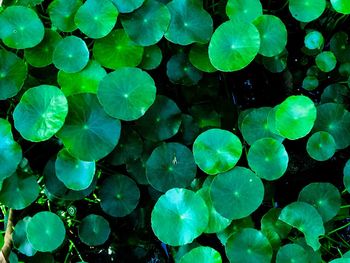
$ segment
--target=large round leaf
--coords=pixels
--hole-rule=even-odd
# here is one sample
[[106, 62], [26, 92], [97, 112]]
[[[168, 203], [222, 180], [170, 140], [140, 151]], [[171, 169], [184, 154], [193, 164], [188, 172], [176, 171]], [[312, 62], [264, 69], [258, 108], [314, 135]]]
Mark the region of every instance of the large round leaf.
[[81, 38], [74, 36], [69, 36], [59, 41], [54, 50], [53, 55], [53, 64], [59, 69], [65, 72], [70, 73], [74, 73], [79, 71], [83, 69], [87, 64], [89, 60], [89, 51], [85, 42]]
[[209, 57], [212, 64], [215, 68], [221, 71], [227, 72], [240, 70], [248, 65], [256, 56], [260, 48], [260, 38], [258, 29], [253, 24], [244, 22], [237, 20], [230, 20], [220, 25], [215, 31], [209, 43]]
[[65, 236], [66, 231], [63, 223], [61, 219], [55, 214], [51, 212], [44, 211], [36, 214], [32, 217], [27, 226], [27, 237], [32, 246], [37, 250], [41, 252], [49, 252], [53, 251], [59, 247], [63, 243]]
[[268, 180], [275, 180], [281, 177], [286, 172], [288, 165], [289, 157], [288, 159], [288, 154], [283, 145], [283, 144], [272, 138], [264, 138], [256, 141], [252, 144], [249, 150], [247, 157], [248, 163], [251, 169], [261, 178]]
[[308, 255], [304, 248], [301, 246], [297, 244], [286, 244], [278, 250], [276, 257], [276, 263], [296, 262], [301, 263], [309, 263]]
[[33, 47], [37, 45], [43, 40], [44, 36], [44, 26], [38, 16], [33, 9], [27, 7], [19, 6], [10, 6], [0, 13], [0, 37], [5, 45], [11, 48], [18, 49], [22, 49], [29, 48]]
[[74, 21], [78, 28], [86, 35], [91, 38], [101, 38], [107, 35], [111, 32], [115, 25], [117, 20], [118, 15], [118, 11], [114, 5], [112, 4], [110, 0], [87, 0], [78, 10], [75, 16]]
[[0, 100], [4, 100], [14, 96], [20, 91], [22, 87], [27, 76], [27, 66], [22, 59], [21, 59], [14, 54], [10, 52], [0, 49], [0, 88], [1, 86], [0, 93]]
[[173, 188], [160, 197], [156, 203], [152, 211], [151, 220], [152, 228], [158, 239], [167, 244], [173, 246], [178, 246], [191, 243], [194, 239], [203, 233], [208, 223], [208, 209], [204, 201], [200, 196], [189, 190], [181, 188]]
[[226, 13], [228, 17], [232, 20], [241, 20], [247, 22], [251, 22], [256, 18], [262, 15], [263, 14], [262, 5], [260, 1], [261, 0], [228, 0], [227, 2], [226, 9]]
[[43, 85], [31, 88], [24, 93], [19, 103], [16, 107], [13, 114], [15, 128], [19, 131], [22, 137], [29, 141], [38, 142], [50, 139], [63, 125], [68, 112], [68, 105], [67, 100], [62, 91], [54, 86]]
[[180, 263], [194, 263], [192, 262], [201, 263], [222, 263], [222, 259], [220, 253], [214, 249], [210, 247], [207, 247], [202, 246], [195, 248], [188, 252], [183, 256], [181, 258], [179, 262]]
[[153, 45], [160, 41], [164, 34], [167, 30], [170, 22], [170, 13], [167, 7], [163, 4], [155, 0], [146, 0], [144, 4], [138, 9], [129, 15], [124, 16], [121, 21], [124, 29], [131, 39], [136, 43], [142, 46], [148, 46]]
[[96, 246], [104, 244], [107, 240], [110, 234], [111, 230], [108, 221], [101, 216], [93, 214], [91, 214], [82, 219], [82, 220], [79, 226], [79, 230], [78, 234], [81, 241], [87, 245], [90, 246]]
[[209, 42], [213, 29], [213, 22], [211, 17], [209, 13], [203, 9], [199, 1], [195, 0], [174, 0], [166, 4], [170, 12], [171, 16], [170, 24], [168, 30], [165, 34], [165, 38], [171, 42], [176, 44], [183, 45], [188, 45], [195, 42], [204, 44]]
[[49, 4], [48, 9], [48, 11], [52, 24], [60, 30], [64, 32], [71, 32], [78, 28], [74, 22], [74, 17], [77, 11], [82, 4], [83, 4], [82, 0], [54, 0]]
[[333, 8], [338, 12], [346, 15], [350, 14], [350, 2], [346, 0], [330, 0], [331, 3]]
[[[287, 31], [286, 27], [282, 21], [278, 17], [271, 15], [262, 15], [255, 19], [253, 23], [257, 28], [259, 32], [261, 41], [259, 52], [259, 54], [267, 57], [271, 57], [275, 56], [279, 54], [283, 51], [286, 46], [287, 42]], [[275, 43], [272, 46], [271, 43]]]
[[234, 167], [238, 161], [241, 156], [242, 152], [242, 145], [238, 137], [234, 134], [228, 131], [219, 129], [211, 129], [204, 132], [197, 137], [193, 145], [193, 152], [196, 164], [198, 165], [201, 170], [208, 174], [215, 174], [228, 171]]
[[120, 68], [104, 77], [99, 85], [98, 92], [98, 98], [104, 109], [110, 116], [127, 121], [136, 120], [145, 114], [145, 113], [155, 100], [156, 94], [156, 87], [154, 81], [150, 75], [141, 69], [125, 67], [124, 68]]
[[[295, 96], [291, 96], [286, 99], [279, 105], [277, 107], [275, 114], [275, 123], [277, 131], [283, 136], [291, 140], [295, 140], [301, 138], [305, 136], [310, 132], [314, 125], [316, 118], [316, 108], [312, 100], [306, 96], [300, 95]], [[293, 129], [290, 128], [293, 127]]]
[[324, 0], [289, 0], [289, 9], [293, 17], [297, 20], [303, 22], [309, 22], [314, 20], [320, 17], [324, 11], [326, 7], [326, 1]]
[[136, 127], [139, 131], [140, 135], [149, 140], [154, 141], [159, 141], [168, 139], [174, 136], [179, 130], [182, 121], [181, 116], [181, 112], [180, 110], [174, 101], [162, 95], [158, 95], [154, 103], [145, 114], [137, 122]]
[[11, 124], [6, 120], [0, 118], [0, 139], [1, 137], [0, 144], [0, 182], [6, 178], [11, 176], [16, 170], [18, 165], [22, 159], [22, 150], [19, 144], [15, 141], [14, 141], [11, 129]]
[[101, 200], [100, 204], [103, 211], [109, 215], [116, 217], [122, 217], [127, 215], [131, 213], [136, 207], [139, 201], [140, 196], [140, 192], [136, 184], [133, 180], [128, 177], [124, 175], [113, 175], [106, 178], [103, 182], [101, 188], [99, 192], [99, 196]]
[[264, 194], [264, 187], [262, 181], [249, 169], [241, 167], [235, 167], [235, 168], [225, 173], [220, 174], [215, 177], [211, 185], [210, 194], [213, 205], [217, 212], [228, 219], [239, 219], [248, 216], [260, 206], [263, 200]]
[[90, 162], [84, 161], [77, 159], [70, 154], [66, 149], [63, 149], [58, 153], [55, 165], [56, 173], [57, 178], [62, 181], [67, 188], [77, 191], [83, 190], [88, 188], [91, 184], [93, 180], [95, 172], [95, 162]]
[[29, 222], [32, 218], [28, 216], [17, 222], [15, 226], [14, 231], [12, 235], [13, 243], [14, 247], [23, 254], [30, 257], [34, 255], [38, 251], [36, 251], [28, 240], [27, 235], [27, 226]]
[[243, 229], [233, 234], [228, 240], [225, 247], [226, 254], [228, 258], [231, 263], [270, 263], [272, 259], [272, 255], [273, 253], [272, 248], [267, 238], [259, 231], [255, 229], [251, 228], [243, 228]]
[[324, 161], [330, 159], [334, 154], [336, 150], [336, 145], [335, 141], [333, 137], [330, 133], [322, 131], [320, 131], [315, 133], [309, 138], [307, 142], [306, 149], [309, 155], [314, 159], [318, 161]]
[[154, 188], [160, 191], [165, 192], [170, 189], [175, 187], [184, 188], [190, 185], [195, 177], [196, 173], [196, 165], [191, 151], [185, 146], [178, 143], [164, 143], [159, 146], [155, 148], [147, 161], [146, 166], [146, 175], [149, 182]]
[[25, 208], [35, 201], [39, 194], [39, 186], [34, 175], [29, 175], [21, 172], [17, 172], [3, 181], [2, 186], [0, 193], [0, 202], [4, 205], [16, 210], [20, 210]]
[[143, 47], [139, 46], [132, 41], [125, 32], [123, 29], [114, 30], [104, 38], [96, 40], [93, 47], [93, 54], [95, 58], [102, 66], [112, 69], [116, 69], [122, 67], [135, 67], [141, 62], [143, 54]]
[[321, 245], [318, 240], [319, 236], [324, 235], [325, 231], [323, 224], [322, 218], [316, 209], [311, 205], [304, 202], [293, 202], [282, 209], [279, 219], [280, 220], [296, 228], [304, 234], [307, 244], [312, 247], [314, 251], [318, 250]]
[[341, 196], [338, 189], [333, 185], [329, 183], [311, 183], [303, 188], [299, 194], [298, 201], [305, 202], [310, 204], [314, 206], [322, 217], [323, 221], [326, 222], [330, 220], [335, 217], [338, 213], [340, 209], [341, 203]]
[[114, 148], [117, 144], [120, 136], [121, 124], [119, 120], [113, 118], [106, 114], [99, 102], [95, 94], [76, 94], [68, 97], [69, 112], [65, 123], [62, 129], [56, 135], [62, 140], [64, 145], [71, 154], [78, 159], [86, 161], [93, 161], [98, 160], [108, 155]]
[[145, 0], [111, 0], [116, 7], [118, 8], [119, 12], [124, 13], [129, 13], [137, 9], [142, 5]]

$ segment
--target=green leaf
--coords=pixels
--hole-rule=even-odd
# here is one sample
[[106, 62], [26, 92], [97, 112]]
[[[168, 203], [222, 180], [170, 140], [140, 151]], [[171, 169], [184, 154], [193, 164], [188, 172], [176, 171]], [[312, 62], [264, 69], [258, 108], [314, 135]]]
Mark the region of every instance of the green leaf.
[[330, 0], [332, 7], [339, 13], [347, 15], [350, 14], [350, 2], [349, 2], [346, 0]]
[[308, 203], [314, 206], [317, 210], [325, 223], [335, 217], [338, 213], [340, 209], [341, 203], [341, 196], [339, 190], [333, 185], [329, 183], [310, 183], [302, 189], [299, 194], [298, 201]]
[[91, 60], [83, 70], [76, 73], [67, 73], [61, 70], [58, 73], [57, 80], [63, 92], [67, 96], [83, 93], [90, 93], [97, 94], [98, 87], [101, 80], [107, 75], [106, 71], [97, 61]]
[[136, 127], [140, 134], [145, 138], [152, 141], [159, 141], [168, 139], [172, 137], [178, 133], [181, 123], [181, 112], [180, 110], [174, 101], [162, 95], [158, 95], [154, 103], [145, 114], [144, 116], [137, 120]]
[[303, 89], [310, 91], [315, 89], [319, 86], [319, 82], [316, 76], [306, 76], [303, 81], [302, 86]]
[[309, 155], [314, 159], [318, 161], [325, 161], [331, 158], [334, 154], [336, 150], [336, 145], [335, 141], [333, 137], [330, 133], [322, 131], [320, 131], [315, 133], [309, 138], [307, 142], [306, 149]]
[[112, 4], [110, 0], [88, 0], [81, 6], [80, 6], [75, 15], [74, 21], [79, 30], [89, 37], [95, 39], [104, 37], [110, 33], [116, 24], [118, 15], [118, 11], [114, 5]]
[[3, 181], [2, 186], [0, 193], [0, 202], [4, 205], [16, 210], [20, 210], [27, 207], [36, 200], [39, 194], [39, 186], [36, 180], [37, 178], [33, 175], [29, 175], [21, 172], [17, 172]]
[[36, 254], [37, 251], [32, 246], [27, 237], [27, 226], [29, 222], [31, 219], [31, 217], [27, 216], [26, 217], [18, 221], [16, 225], [15, 226], [12, 236], [14, 247], [19, 250], [18, 251], [27, 256], [31, 257]]
[[249, 166], [259, 177], [268, 180], [276, 180], [283, 176], [287, 169], [289, 160], [288, 154], [283, 144], [276, 140], [272, 138], [263, 138], [254, 142], [251, 146], [248, 153], [247, 158]]
[[118, 8], [119, 12], [124, 13], [129, 13], [137, 9], [142, 5], [145, 0], [111, 0], [114, 5]]
[[[272, 57], [277, 55], [281, 53], [285, 49], [287, 42], [287, 31], [286, 27], [282, 21], [278, 17], [271, 15], [261, 15], [253, 21], [253, 23], [259, 31], [261, 43], [260, 44], [259, 54], [268, 57]], [[273, 45], [270, 44], [273, 43]]]
[[10, 6], [0, 13], [0, 37], [5, 45], [11, 48], [18, 49], [22, 49], [29, 48], [33, 47], [37, 45], [43, 40], [44, 36], [44, 26], [38, 16], [33, 9], [21, 6]]
[[181, 188], [173, 188], [161, 196], [156, 203], [152, 211], [151, 218], [152, 229], [157, 238], [168, 245], [177, 246], [188, 244], [192, 242], [196, 238], [201, 235], [206, 228], [208, 223], [208, 209], [204, 201], [200, 196], [189, 190]]
[[82, 70], [87, 64], [89, 60], [89, 51], [87, 46], [85, 42], [81, 38], [74, 36], [69, 36], [59, 41], [54, 50], [53, 55], [53, 63], [55, 67], [65, 72], [70, 73], [75, 73]]
[[48, 11], [52, 24], [60, 30], [64, 32], [71, 32], [73, 31], [78, 28], [74, 22], [74, 18], [76, 13], [79, 8], [83, 3], [82, 0], [54, 0], [49, 4], [48, 9]]
[[[295, 140], [301, 138], [305, 136], [310, 132], [314, 125], [316, 118], [316, 108], [312, 100], [306, 96], [300, 95], [290, 96], [286, 99], [279, 105], [277, 107], [275, 114], [275, 123], [277, 131], [284, 137], [291, 140]], [[289, 128], [293, 126], [293, 129]]]
[[347, 191], [350, 193], [350, 158], [346, 163], [343, 169], [343, 183]]
[[171, 16], [170, 24], [168, 30], [165, 34], [165, 38], [169, 41], [175, 44], [184, 45], [188, 45], [195, 42], [203, 44], [208, 43], [212, 34], [213, 30], [213, 21], [209, 13], [203, 9], [202, 5], [202, 1], [194, 0], [173, 0], [168, 3], [167, 6], [170, 12]]
[[108, 155], [114, 148], [117, 144], [120, 136], [121, 124], [119, 120], [113, 118], [106, 114], [99, 102], [95, 94], [76, 94], [68, 97], [69, 112], [64, 125], [57, 135], [61, 140], [71, 155], [78, 159], [85, 161], [96, 161]]
[[122, 217], [127, 215], [131, 213], [136, 207], [139, 201], [140, 196], [140, 192], [135, 182], [127, 176], [118, 174], [110, 176], [105, 179], [102, 184], [99, 192], [99, 196], [101, 200], [100, 204], [103, 211], [109, 215], [116, 217]]
[[65, 236], [66, 231], [63, 223], [61, 219], [56, 214], [47, 211], [43, 211], [35, 214], [28, 223], [27, 228], [27, 237], [32, 246], [37, 250], [41, 252], [50, 252], [55, 250], [64, 242]]
[[272, 259], [272, 248], [267, 238], [259, 231], [255, 229], [251, 228], [244, 228], [231, 236], [228, 240], [225, 246], [226, 255], [231, 263], [257, 263], [255, 262], [264, 263], [270, 263]]
[[240, 20], [246, 22], [251, 22], [256, 18], [262, 15], [263, 13], [261, 2], [258, 0], [228, 0], [227, 2], [226, 9], [226, 13], [228, 17], [232, 20]]
[[336, 103], [343, 104], [345, 103], [347, 98], [350, 97], [350, 93], [349, 88], [341, 84], [335, 83], [336, 84], [331, 84], [326, 87], [323, 91], [321, 95], [321, 104], [332, 102]]
[[138, 119], [146, 113], [150, 106], [154, 103], [156, 95], [156, 87], [153, 79], [148, 73], [137, 68], [123, 67], [125, 68], [120, 68], [110, 73], [102, 79], [99, 85], [97, 96], [105, 111], [112, 117], [127, 121], [130, 121]]
[[193, 44], [189, 53], [189, 60], [193, 66], [202, 71], [209, 73], [215, 72], [216, 70], [211, 63], [209, 58], [208, 49], [208, 45], [194, 44]]
[[191, 151], [184, 145], [177, 143], [164, 143], [155, 148], [146, 163], [146, 175], [149, 182], [157, 191], [165, 192], [170, 189], [175, 187], [182, 188], [189, 186], [195, 177], [197, 168]]
[[276, 258], [276, 263], [296, 262], [305, 263], [309, 263], [309, 259], [307, 253], [303, 247], [297, 244], [286, 244], [278, 250]]
[[194, 263], [192, 262], [201, 263], [222, 263], [222, 259], [220, 253], [214, 249], [210, 247], [201, 246], [196, 248], [195, 248], [188, 252], [183, 256], [181, 258], [179, 262], [180, 263]]
[[271, 72], [274, 73], [279, 73], [285, 70], [287, 66], [288, 53], [287, 49], [284, 49], [281, 53], [273, 57], [262, 57], [262, 61], [265, 68]]
[[58, 87], [47, 85], [42, 85], [28, 89], [22, 96], [13, 113], [14, 123], [15, 128], [18, 130], [22, 137], [29, 141], [38, 142], [50, 139], [57, 131], [61, 129], [65, 121], [68, 111], [68, 105], [67, 100], [62, 91]]
[[298, 202], [300, 201], [291, 203], [282, 209], [279, 219], [280, 220], [296, 228], [304, 234], [307, 244], [312, 247], [314, 251], [318, 250], [321, 245], [318, 240], [319, 236], [324, 235], [325, 231], [321, 215], [318, 212], [313, 206], [304, 202]]
[[139, 65], [139, 67], [146, 70], [150, 70], [155, 69], [161, 64], [162, 60], [162, 52], [160, 48], [156, 45], [152, 45], [144, 48], [143, 57], [141, 62]]
[[310, 22], [320, 17], [326, 8], [326, 1], [324, 0], [289, 0], [289, 9], [293, 17], [297, 20], [301, 22]]
[[62, 149], [58, 154], [55, 164], [56, 174], [57, 178], [62, 181], [67, 188], [77, 191], [83, 190], [88, 188], [91, 184], [93, 180], [95, 172], [95, 162], [90, 162], [84, 161], [77, 159], [70, 154], [66, 149]]
[[140, 64], [143, 56], [143, 48], [132, 41], [125, 32], [124, 30], [120, 29], [114, 30], [105, 37], [101, 39], [96, 40], [93, 47], [93, 54], [96, 60], [103, 66], [110, 69], [116, 69], [122, 67], [135, 67]]
[[235, 168], [225, 173], [220, 174], [215, 177], [211, 185], [210, 194], [213, 205], [217, 212], [227, 219], [239, 219], [247, 216], [254, 212], [262, 203], [264, 195], [264, 187], [261, 179], [254, 174], [251, 170], [241, 167], [235, 167]]
[[324, 43], [324, 38], [322, 34], [319, 31], [313, 30], [309, 32], [308, 32], [305, 37], [304, 39], [304, 43], [307, 48], [312, 50], [316, 49], [320, 49], [323, 47]]
[[333, 35], [330, 41], [330, 49], [336, 57], [337, 60], [342, 63], [350, 61], [350, 46], [348, 42], [348, 34], [342, 31], [339, 31]]
[[234, 134], [228, 131], [220, 129], [210, 129], [200, 134], [196, 139], [193, 145], [193, 153], [196, 163], [201, 170], [208, 174], [215, 174], [228, 171], [234, 167], [240, 158], [242, 153], [242, 145], [238, 137]]
[[55, 48], [58, 43], [62, 38], [57, 32], [46, 28], [44, 38], [39, 44], [32, 48], [24, 50], [24, 56], [27, 62], [31, 65], [35, 67], [44, 67], [50, 65], [53, 61], [52, 57]]
[[[253, 24], [237, 20], [230, 20], [217, 27], [209, 43], [209, 55], [210, 61], [215, 68], [221, 71], [227, 72], [240, 70], [250, 64], [257, 54], [260, 48], [260, 38], [258, 29]], [[243, 35], [242, 32], [246, 32]]]
[[140, 8], [128, 15], [123, 16], [121, 20], [123, 27], [130, 38], [132, 40], [136, 43], [142, 46], [148, 46], [153, 45], [160, 41], [164, 34], [167, 30], [170, 22], [170, 13], [168, 9], [164, 4], [159, 2], [155, 0], [146, 0]]
[[335, 55], [330, 51], [325, 51], [317, 55], [315, 61], [317, 66], [321, 71], [325, 72], [329, 72], [333, 70], [336, 66], [336, 62], [337, 63]]
[[18, 165], [22, 159], [22, 150], [20, 145], [15, 141], [14, 141], [11, 129], [11, 124], [6, 120], [0, 118], [0, 139], [1, 137], [0, 144], [0, 181], [2, 181], [6, 178], [11, 176], [16, 170]]
[[89, 246], [98, 246], [104, 244], [107, 240], [110, 234], [111, 230], [108, 221], [103, 217], [98, 215], [92, 214], [90, 214], [82, 219], [80, 225], [79, 224], [78, 234], [81, 241], [85, 244]]

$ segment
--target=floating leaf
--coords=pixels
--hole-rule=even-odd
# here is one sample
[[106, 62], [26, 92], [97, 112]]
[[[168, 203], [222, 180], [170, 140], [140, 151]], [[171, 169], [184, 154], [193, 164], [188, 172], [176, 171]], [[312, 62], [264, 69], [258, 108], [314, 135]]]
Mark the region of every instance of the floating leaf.
[[312, 50], [316, 49], [320, 49], [323, 47], [324, 43], [324, 38], [322, 34], [319, 31], [313, 30], [309, 32], [308, 32], [305, 37], [304, 39], [304, 43], [307, 48]]
[[211, 185], [210, 194], [213, 205], [217, 212], [227, 219], [239, 219], [248, 216], [260, 206], [263, 200], [264, 194], [264, 187], [261, 179], [254, 174], [251, 170], [241, 167], [235, 167], [235, 168], [225, 173], [220, 174], [215, 177]]
[[160, 48], [156, 45], [152, 45], [144, 48], [143, 57], [141, 62], [139, 65], [139, 67], [144, 68], [142, 69], [149, 70], [156, 69], [160, 64], [162, 60], [162, 52]]
[[202, 246], [195, 248], [188, 252], [183, 256], [181, 258], [179, 262], [180, 263], [191, 263], [195, 262], [200, 263], [221, 263], [222, 259], [220, 253], [214, 249], [210, 247], [207, 247]]
[[336, 145], [335, 141], [333, 137], [330, 133], [321, 131], [315, 133], [309, 138], [307, 142], [306, 149], [309, 155], [314, 159], [318, 161], [324, 161], [330, 159], [334, 154], [336, 150]]
[[143, 54], [143, 47], [139, 46], [132, 41], [130, 39], [123, 29], [118, 29], [114, 30], [104, 38], [96, 40], [93, 47], [93, 54], [95, 58], [102, 66], [112, 69], [116, 69], [122, 67], [133, 67], [137, 66], [141, 62]]
[[225, 246], [226, 255], [231, 263], [257, 263], [255, 262], [264, 263], [270, 263], [272, 259], [272, 248], [267, 238], [259, 231], [255, 229], [251, 228], [244, 228], [231, 236], [228, 240]]
[[[300, 95], [295, 96], [290, 96], [281, 103], [277, 108], [275, 114], [275, 123], [277, 131], [284, 137], [291, 140], [295, 140], [301, 138], [305, 136], [310, 132], [314, 125], [316, 118], [316, 108], [312, 100], [306, 96]], [[293, 126], [293, 129], [289, 128]]]
[[335, 67], [337, 62], [336, 59], [335, 55], [330, 51], [325, 51], [317, 55], [315, 61], [317, 66], [320, 70], [324, 72], [328, 72], [332, 71]]
[[29, 141], [38, 142], [50, 139], [63, 125], [68, 112], [68, 105], [67, 100], [62, 91], [58, 87], [47, 85], [41, 85], [27, 90], [22, 96], [13, 113], [14, 123], [15, 128], [19, 131], [22, 137]]
[[309, 262], [308, 254], [307, 253], [303, 247], [297, 244], [286, 244], [278, 250], [276, 257], [276, 263], [294, 262], [307, 263]]
[[151, 222], [153, 231], [159, 240], [171, 246], [178, 246], [191, 243], [194, 239], [201, 235], [207, 226], [208, 222], [208, 209], [205, 203], [201, 197], [190, 190], [179, 188], [173, 188], [161, 196], [156, 203], [152, 211]]
[[[215, 68], [221, 71], [227, 72], [240, 70], [250, 64], [257, 54], [260, 48], [260, 39], [259, 32], [253, 24], [235, 20], [230, 20], [220, 25], [214, 32], [209, 44], [209, 55], [210, 61]], [[246, 32], [243, 35], [242, 32]]]
[[118, 11], [114, 5], [112, 4], [110, 0], [87, 0], [77, 11], [75, 16], [74, 21], [79, 30], [89, 37], [95, 39], [104, 37], [110, 33], [116, 24], [118, 15]]
[[249, 150], [247, 157], [248, 163], [250, 168], [261, 178], [268, 180], [275, 180], [283, 176], [287, 169], [289, 159], [288, 154], [283, 144], [276, 140], [272, 138], [264, 138], [256, 141], [252, 144]]
[[100, 102], [106, 112], [112, 117], [127, 121], [135, 120], [143, 116], [155, 100], [156, 94], [156, 87], [154, 81], [150, 75], [141, 69], [124, 67], [126, 68], [120, 68], [110, 73], [102, 79], [99, 86], [97, 95]]
[[107, 177], [103, 182], [99, 192], [99, 196], [101, 200], [100, 204], [103, 211], [109, 215], [116, 217], [122, 217], [127, 215], [131, 213], [136, 207], [139, 201], [140, 196], [140, 192], [135, 182], [127, 176], [118, 174]]
[[251, 22], [256, 18], [262, 15], [263, 13], [261, 2], [258, 0], [228, 0], [227, 2], [226, 9], [226, 13], [228, 17], [232, 20], [242, 20], [246, 22]]
[[64, 125], [57, 135], [62, 141], [68, 152], [78, 159], [85, 161], [96, 161], [108, 155], [114, 148], [117, 144], [120, 136], [121, 125], [119, 120], [113, 118], [106, 114], [99, 102], [95, 94], [76, 94], [68, 97], [69, 112]]
[[320, 17], [324, 11], [326, 7], [326, 1], [324, 0], [290, 0], [289, 3], [289, 9], [293, 17], [297, 20], [303, 22], [309, 22], [314, 20]]
[[92, 60], [87, 65], [83, 70], [76, 73], [68, 73], [61, 70], [58, 73], [57, 80], [62, 90], [66, 96], [83, 93], [92, 93], [97, 94], [98, 87], [100, 82], [107, 74], [105, 69], [96, 61]]
[[79, 71], [83, 69], [87, 64], [89, 60], [89, 51], [85, 42], [81, 38], [74, 36], [69, 36], [59, 41], [54, 50], [53, 55], [53, 63], [55, 67], [65, 72], [70, 73], [74, 73]]
[[74, 22], [74, 17], [77, 11], [82, 4], [82, 0], [54, 0], [49, 4], [48, 8], [48, 12], [53, 25], [63, 32], [71, 32], [73, 31], [78, 28]]
[[0, 37], [5, 45], [11, 48], [18, 49], [22, 49], [29, 48], [33, 47], [37, 45], [43, 40], [44, 36], [44, 26], [38, 16], [33, 9], [27, 7], [19, 6], [10, 6], [0, 13]]
[[311, 183], [304, 187], [299, 194], [298, 201], [308, 203], [314, 206], [317, 210], [325, 223], [335, 217], [338, 213], [340, 209], [341, 203], [341, 196], [338, 189], [333, 185], [329, 183]]
[[193, 153], [196, 163], [201, 170], [208, 174], [215, 174], [228, 171], [234, 167], [240, 158], [242, 153], [242, 145], [238, 137], [234, 134], [228, 131], [220, 129], [210, 129], [200, 134], [196, 139], [193, 145]]
[[149, 182], [157, 191], [165, 192], [170, 189], [175, 187], [182, 188], [188, 187], [195, 177], [197, 168], [191, 151], [184, 145], [177, 143], [164, 143], [155, 148], [146, 163], [146, 175]]
[[142, 5], [145, 0], [111, 0], [114, 5], [118, 8], [119, 12], [124, 13], [129, 13], [137, 9]]
[[31, 65], [35, 67], [44, 67], [50, 65], [53, 61], [52, 57], [55, 48], [58, 43], [62, 38], [57, 32], [46, 28], [44, 38], [39, 44], [32, 48], [24, 50], [24, 56], [27, 62]]
[[3, 181], [2, 186], [0, 193], [0, 202], [4, 205], [16, 210], [20, 210], [27, 207], [36, 200], [39, 194], [39, 186], [36, 180], [35, 176], [26, 174], [21, 172], [17, 172]]
[[347, 15], [350, 14], [350, 3], [346, 0], [330, 0], [332, 7], [339, 13]]
[[35, 214], [28, 223], [27, 228], [27, 237], [32, 246], [37, 250], [43, 252], [49, 252], [53, 251], [59, 247], [63, 242], [65, 238], [65, 233], [66, 231], [63, 223], [59, 216], [51, 212], [44, 211]]
[[6, 51], [0, 48], [0, 87], [1, 85], [0, 94], [0, 100], [4, 100], [12, 97], [16, 95], [21, 89], [27, 76], [27, 66], [24, 61], [11, 52]]
[[145, 114], [144, 116], [137, 120], [137, 124], [136, 127], [141, 135], [145, 138], [152, 141], [159, 141], [168, 139], [174, 136], [179, 130], [181, 123], [181, 112], [175, 102], [168, 98], [162, 95], [158, 95], [154, 103]]
[[314, 251], [318, 250], [321, 245], [318, 240], [319, 236], [324, 235], [325, 231], [323, 224], [322, 218], [315, 208], [311, 205], [304, 202], [293, 202], [288, 205], [282, 209], [279, 219], [280, 220], [296, 228], [304, 234], [307, 244], [312, 247]]
[[[278, 17], [271, 15], [261, 15], [253, 21], [253, 23], [259, 31], [261, 43], [260, 44], [259, 54], [268, 57], [272, 57], [277, 55], [281, 53], [285, 49], [287, 42], [287, 31], [286, 27], [282, 21]], [[272, 46], [271, 43], [275, 43]]]
[[14, 247], [23, 254], [30, 257], [34, 255], [38, 251], [36, 251], [28, 240], [27, 235], [27, 226], [29, 222], [32, 218], [28, 216], [20, 220], [19, 220], [15, 226], [14, 231], [12, 235]]
[[18, 165], [22, 159], [22, 150], [19, 144], [15, 141], [14, 141], [11, 129], [11, 124], [6, 120], [0, 118], [0, 139], [1, 137], [0, 144], [0, 181], [2, 181], [6, 178], [11, 176], [16, 170]]
[[146, 0], [142, 6], [135, 11], [128, 15], [124, 16], [121, 20], [123, 27], [130, 38], [136, 43], [142, 46], [148, 46], [153, 45], [160, 41], [164, 34], [167, 30], [170, 22], [170, 13], [168, 9], [164, 4], [154, 0]]
[[81, 241], [85, 244], [89, 246], [98, 246], [104, 244], [107, 240], [110, 234], [111, 230], [109, 224], [107, 220], [101, 216], [93, 214], [90, 214], [82, 219], [80, 224], [79, 226], [79, 230], [78, 234]]
[[189, 60], [193, 66], [202, 71], [210, 73], [216, 71], [216, 68], [214, 68], [210, 61], [208, 53], [208, 45], [205, 45], [195, 44], [191, 46], [191, 49], [189, 55]]
[[58, 153], [55, 165], [56, 173], [57, 178], [62, 181], [67, 188], [77, 191], [83, 190], [88, 188], [91, 184], [93, 180], [95, 172], [95, 162], [90, 162], [84, 161], [77, 159], [70, 155], [70, 153], [65, 149], [63, 149]]

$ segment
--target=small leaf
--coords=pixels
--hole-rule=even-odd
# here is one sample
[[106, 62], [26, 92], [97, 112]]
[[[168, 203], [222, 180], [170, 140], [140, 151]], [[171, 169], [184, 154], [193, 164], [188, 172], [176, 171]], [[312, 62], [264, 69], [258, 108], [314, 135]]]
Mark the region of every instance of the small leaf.
[[90, 214], [81, 220], [81, 222], [79, 226], [78, 233], [80, 240], [85, 244], [89, 246], [98, 246], [104, 244], [107, 240], [110, 234], [111, 230], [109, 224], [107, 220], [101, 216], [93, 214]]

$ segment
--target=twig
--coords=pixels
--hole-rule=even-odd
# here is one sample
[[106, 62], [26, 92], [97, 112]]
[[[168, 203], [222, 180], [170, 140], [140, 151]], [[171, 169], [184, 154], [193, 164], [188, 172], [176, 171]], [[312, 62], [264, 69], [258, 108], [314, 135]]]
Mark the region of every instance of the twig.
[[11, 252], [12, 246], [12, 241], [13, 223], [14, 225], [13, 219], [14, 221], [13, 211], [14, 210], [10, 209], [8, 214], [8, 218], [7, 223], [6, 230], [4, 238], [4, 243], [1, 249], [0, 258], [0, 263], [7, 263]]

